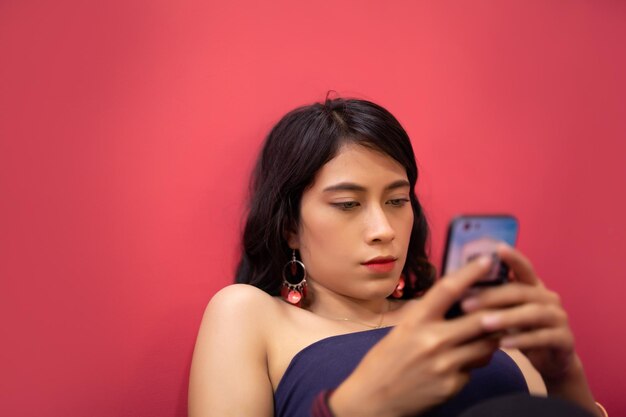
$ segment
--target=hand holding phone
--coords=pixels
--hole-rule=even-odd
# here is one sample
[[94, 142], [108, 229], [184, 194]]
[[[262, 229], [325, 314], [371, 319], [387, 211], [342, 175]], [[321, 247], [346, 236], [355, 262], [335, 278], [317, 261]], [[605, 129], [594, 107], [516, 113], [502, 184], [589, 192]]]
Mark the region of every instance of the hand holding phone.
[[[449, 225], [442, 267], [442, 275], [452, 273], [470, 261], [482, 255], [493, 256], [492, 269], [484, 279], [474, 284], [473, 288], [505, 284], [508, 280], [509, 267], [500, 261], [496, 253], [497, 244], [504, 242], [513, 247], [516, 243], [519, 227], [517, 219], [510, 215], [462, 215], [454, 218]], [[453, 318], [463, 314], [460, 303], [456, 302], [446, 314], [446, 318]]]

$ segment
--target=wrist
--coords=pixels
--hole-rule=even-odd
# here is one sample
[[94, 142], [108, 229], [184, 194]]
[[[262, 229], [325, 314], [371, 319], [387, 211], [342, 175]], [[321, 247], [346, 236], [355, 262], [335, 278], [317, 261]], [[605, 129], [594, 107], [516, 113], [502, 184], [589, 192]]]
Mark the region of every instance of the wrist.
[[549, 394], [555, 394], [568, 387], [568, 385], [575, 384], [586, 379], [580, 358], [573, 352], [570, 362], [566, 368], [556, 374], [548, 375], [542, 375], [543, 377]]
[[564, 373], [557, 378], [549, 378], [545, 379], [547, 391], [549, 396], [556, 396], [577, 404], [591, 412], [595, 416], [604, 417], [603, 409], [599, 408], [588, 385], [582, 362], [578, 356], [574, 355], [571, 363]]

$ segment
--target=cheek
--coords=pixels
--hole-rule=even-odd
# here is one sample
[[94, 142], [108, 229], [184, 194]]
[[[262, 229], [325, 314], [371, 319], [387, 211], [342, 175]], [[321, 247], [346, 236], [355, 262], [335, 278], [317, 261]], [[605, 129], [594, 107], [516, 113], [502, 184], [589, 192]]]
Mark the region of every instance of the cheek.
[[396, 219], [396, 223], [394, 226], [396, 233], [396, 237], [400, 239], [402, 243], [408, 246], [414, 221], [413, 210], [409, 209]]
[[412, 207], [409, 204], [399, 209], [395, 208], [396, 211], [389, 214], [390, 218], [393, 218], [397, 226], [404, 229], [412, 227], [414, 219], [414, 215]]
[[301, 255], [306, 266], [312, 276], [320, 276], [332, 271], [336, 271], [340, 270], [346, 266], [346, 261], [351, 253], [354, 254], [356, 238], [353, 232], [343, 223], [337, 221], [336, 216], [328, 216], [318, 215], [314, 219], [310, 219], [301, 223], [300, 235]]
[[354, 237], [349, 228], [344, 223], [337, 221], [336, 216], [328, 215], [319, 215], [303, 224], [301, 231], [301, 241], [304, 247], [308, 248], [310, 253], [317, 255], [317, 253], [324, 253], [326, 257], [328, 253], [334, 253], [339, 249], [344, 248]]

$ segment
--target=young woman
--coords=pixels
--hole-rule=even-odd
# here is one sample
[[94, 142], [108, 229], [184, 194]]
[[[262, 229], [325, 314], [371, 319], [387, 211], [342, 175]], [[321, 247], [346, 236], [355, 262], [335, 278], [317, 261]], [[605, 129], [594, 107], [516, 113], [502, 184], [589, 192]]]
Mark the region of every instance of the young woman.
[[311, 415], [357, 416], [453, 416], [489, 398], [516, 393], [546, 394], [573, 402], [592, 415], [602, 416], [589, 389], [559, 297], [544, 287], [526, 257], [510, 247], [500, 246], [498, 255], [510, 266], [512, 282], [498, 288], [487, 289], [463, 301], [464, 316], [451, 320], [444, 319], [445, 312], [490, 269], [490, 259], [482, 258], [451, 275], [434, 282], [435, 272], [427, 257], [428, 224], [414, 190], [419, 175], [409, 137], [396, 119], [386, 109], [365, 100], [335, 99], [291, 111], [270, 131], [254, 171], [248, 216], [243, 237], [243, 250], [235, 284], [217, 292], [206, 309], [195, 349], [189, 386], [189, 415], [193, 417], [216, 416], [306, 416]]

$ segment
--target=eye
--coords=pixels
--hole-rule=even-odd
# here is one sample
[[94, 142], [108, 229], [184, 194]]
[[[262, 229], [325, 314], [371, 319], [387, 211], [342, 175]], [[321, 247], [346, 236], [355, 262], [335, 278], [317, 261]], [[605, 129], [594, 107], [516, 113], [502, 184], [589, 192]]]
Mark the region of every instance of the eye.
[[405, 198], [399, 198], [397, 199], [393, 199], [388, 201], [387, 203], [395, 207], [402, 207], [406, 205], [406, 204], [410, 202], [410, 200]]
[[344, 202], [332, 203], [332, 205], [340, 209], [341, 210], [347, 211], [355, 208], [359, 206], [360, 204], [359, 202], [355, 201], [346, 201]]

